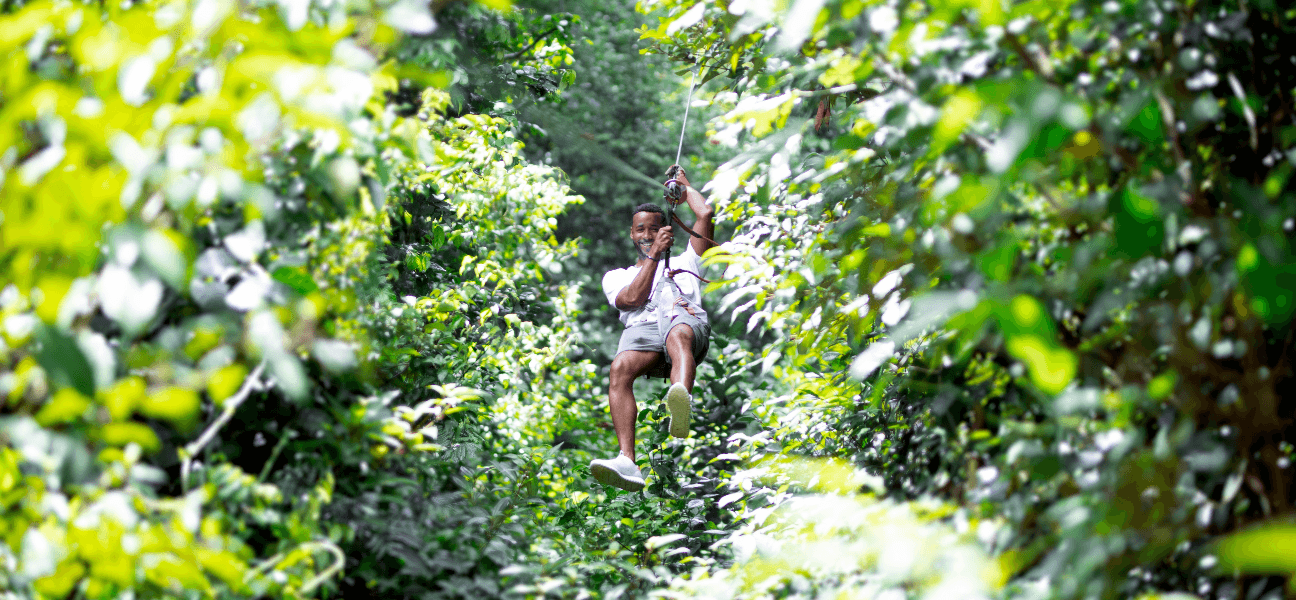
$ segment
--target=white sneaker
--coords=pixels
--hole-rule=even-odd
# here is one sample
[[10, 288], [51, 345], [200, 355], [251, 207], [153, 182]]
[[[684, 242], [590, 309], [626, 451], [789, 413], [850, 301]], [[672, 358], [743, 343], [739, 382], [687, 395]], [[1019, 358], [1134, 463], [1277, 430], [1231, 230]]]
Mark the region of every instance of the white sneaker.
[[679, 438], [689, 437], [690, 429], [691, 396], [682, 383], [674, 383], [669, 388], [665, 398], [665, 404], [670, 414], [669, 431], [671, 436]]
[[590, 470], [595, 479], [601, 483], [619, 488], [624, 490], [633, 492], [641, 490], [645, 484], [641, 471], [631, 459], [624, 455], [619, 455], [612, 459], [601, 459], [593, 460], [590, 464]]

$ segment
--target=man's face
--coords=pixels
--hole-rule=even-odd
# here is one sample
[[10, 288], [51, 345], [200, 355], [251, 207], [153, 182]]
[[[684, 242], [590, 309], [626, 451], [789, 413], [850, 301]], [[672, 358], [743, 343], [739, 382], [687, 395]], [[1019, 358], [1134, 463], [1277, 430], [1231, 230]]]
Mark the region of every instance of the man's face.
[[635, 214], [632, 220], [631, 237], [640, 258], [648, 258], [650, 249], [659, 229], [665, 224], [661, 214], [653, 212], [642, 211]]

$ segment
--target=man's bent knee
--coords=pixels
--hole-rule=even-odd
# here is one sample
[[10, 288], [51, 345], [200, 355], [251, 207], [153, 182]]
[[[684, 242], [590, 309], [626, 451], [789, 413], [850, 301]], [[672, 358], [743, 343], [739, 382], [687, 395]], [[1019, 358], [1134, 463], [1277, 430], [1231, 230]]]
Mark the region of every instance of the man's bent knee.
[[692, 327], [686, 324], [681, 324], [673, 327], [669, 332], [667, 338], [668, 345], [671, 341], [676, 340], [687, 342], [691, 344], [694, 338], [694, 331]]
[[610, 371], [610, 378], [613, 385], [632, 383], [635, 378], [641, 374], [645, 366], [639, 363], [643, 362], [624, 353], [617, 355], [613, 360]]
[[628, 381], [632, 381], [634, 377], [634, 367], [628, 359], [618, 356], [613, 362], [611, 366], [610, 377], [613, 384]]

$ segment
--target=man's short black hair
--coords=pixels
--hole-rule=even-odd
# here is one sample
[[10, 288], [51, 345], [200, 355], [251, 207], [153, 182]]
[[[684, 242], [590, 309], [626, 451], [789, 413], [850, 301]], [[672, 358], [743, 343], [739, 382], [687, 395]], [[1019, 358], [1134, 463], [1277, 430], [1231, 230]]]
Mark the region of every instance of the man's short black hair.
[[660, 215], [660, 221], [665, 225], [667, 218], [665, 212], [660, 206], [650, 203], [644, 203], [635, 207], [631, 218], [641, 212], [652, 212]]

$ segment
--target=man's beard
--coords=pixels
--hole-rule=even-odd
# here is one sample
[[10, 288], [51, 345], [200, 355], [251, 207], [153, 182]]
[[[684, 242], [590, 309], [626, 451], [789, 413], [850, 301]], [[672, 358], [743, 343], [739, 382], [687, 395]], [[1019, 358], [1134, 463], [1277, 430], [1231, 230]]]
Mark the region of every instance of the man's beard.
[[649, 259], [654, 258], [647, 252], [650, 250], [652, 245], [651, 241], [645, 243], [635, 243], [636, 250], [640, 259]]

